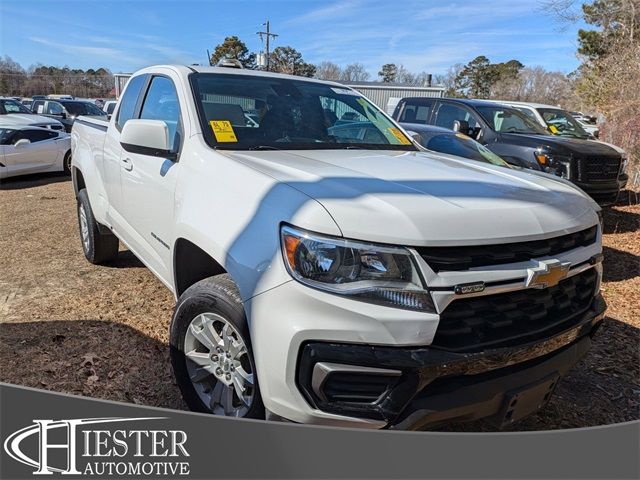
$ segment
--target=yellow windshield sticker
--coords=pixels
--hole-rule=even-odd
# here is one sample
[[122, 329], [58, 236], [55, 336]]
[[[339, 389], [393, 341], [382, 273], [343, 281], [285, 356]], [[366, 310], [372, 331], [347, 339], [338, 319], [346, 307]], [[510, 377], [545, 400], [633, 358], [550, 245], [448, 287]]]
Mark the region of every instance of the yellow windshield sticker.
[[388, 128], [388, 129], [399, 142], [404, 145], [410, 145], [411, 141], [398, 129], [393, 127]]
[[217, 142], [224, 143], [234, 143], [238, 141], [230, 121], [224, 120], [213, 120], [209, 122]]
[[551, 132], [551, 133], [556, 134], [558, 133], [558, 128], [553, 125], [549, 125], [548, 127]]
[[463, 140], [470, 140], [471, 138], [466, 135], [459, 132], [458, 132], [454, 135], [459, 138]]

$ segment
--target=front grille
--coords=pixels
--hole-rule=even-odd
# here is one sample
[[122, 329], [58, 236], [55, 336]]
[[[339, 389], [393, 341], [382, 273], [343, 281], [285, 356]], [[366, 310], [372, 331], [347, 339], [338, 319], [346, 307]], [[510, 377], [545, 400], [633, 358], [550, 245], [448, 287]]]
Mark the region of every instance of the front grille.
[[580, 160], [580, 180], [582, 181], [595, 182], [616, 180], [618, 177], [621, 161], [620, 157], [587, 157]]
[[597, 233], [597, 226], [570, 234], [543, 240], [503, 244], [455, 247], [417, 247], [416, 250], [434, 271], [455, 271], [466, 270], [473, 267], [496, 265], [524, 261], [539, 257], [556, 255], [580, 247], [591, 245], [596, 241]]
[[528, 289], [498, 294], [454, 300], [440, 316], [440, 321], [432, 345], [438, 347], [457, 352], [470, 352], [493, 348], [514, 346], [550, 337], [567, 329], [580, 320], [581, 315], [589, 308], [594, 297], [598, 279], [595, 268], [591, 268], [583, 272], [565, 279], [555, 286], [543, 290]]

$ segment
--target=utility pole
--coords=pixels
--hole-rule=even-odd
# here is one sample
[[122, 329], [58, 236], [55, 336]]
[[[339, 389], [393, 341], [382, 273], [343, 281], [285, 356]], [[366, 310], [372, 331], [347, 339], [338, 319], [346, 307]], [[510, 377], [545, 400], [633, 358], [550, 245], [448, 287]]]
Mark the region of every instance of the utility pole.
[[269, 71], [270, 63], [270, 37], [276, 38], [278, 35], [270, 32], [270, 23], [268, 20], [262, 25], [266, 25], [266, 31], [260, 31], [256, 33], [260, 36], [261, 41], [263, 41], [263, 34], [266, 38], [266, 71]]

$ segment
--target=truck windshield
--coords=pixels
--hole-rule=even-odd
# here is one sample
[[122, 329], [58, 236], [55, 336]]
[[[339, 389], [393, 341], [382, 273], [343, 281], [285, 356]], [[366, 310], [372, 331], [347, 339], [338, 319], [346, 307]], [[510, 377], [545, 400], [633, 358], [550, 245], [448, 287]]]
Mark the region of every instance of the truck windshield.
[[591, 137], [576, 120], [566, 111], [559, 109], [539, 108], [538, 111], [542, 116], [552, 133], [559, 135], [583, 139], [587, 139]]
[[417, 150], [410, 139], [369, 101], [358, 93], [345, 87], [304, 80], [299, 80], [279, 77], [230, 74], [199, 73], [189, 76], [192, 86], [204, 135], [208, 144], [215, 148], [237, 150], [275, 149], [282, 150], [311, 149], [336, 149], [355, 148], [389, 150]]
[[536, 122], [532, 120], [518, 110], [509, 107], [491, 106], [480, 106], [476, 108], [485, 120], [493, 130], [499, 133], [537, 134], [546, 135], [550, 135], [545, 129]]

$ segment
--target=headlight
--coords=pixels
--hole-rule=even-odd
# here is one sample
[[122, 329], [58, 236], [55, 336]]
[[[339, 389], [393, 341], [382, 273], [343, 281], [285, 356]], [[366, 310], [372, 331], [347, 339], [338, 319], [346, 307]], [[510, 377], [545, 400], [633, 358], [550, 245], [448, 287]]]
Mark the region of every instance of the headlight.
[[552, 155], [539, 148], [535, 152], [535, 157], [542, 171], [556, 175], [565, 178], [570, 178], [570, 165], [571, 161], [569, 157], [557, 155]]
[[287, 269], [294, 279], [308, 286], [354, 299], [404, 309], [434, 312], [431, 296], [427, 291], [410, 252], [405, 248], [371, 244], [322, 235], [309, 232], [284, 225], [281, 229], [281, 241], [284, 259]]

